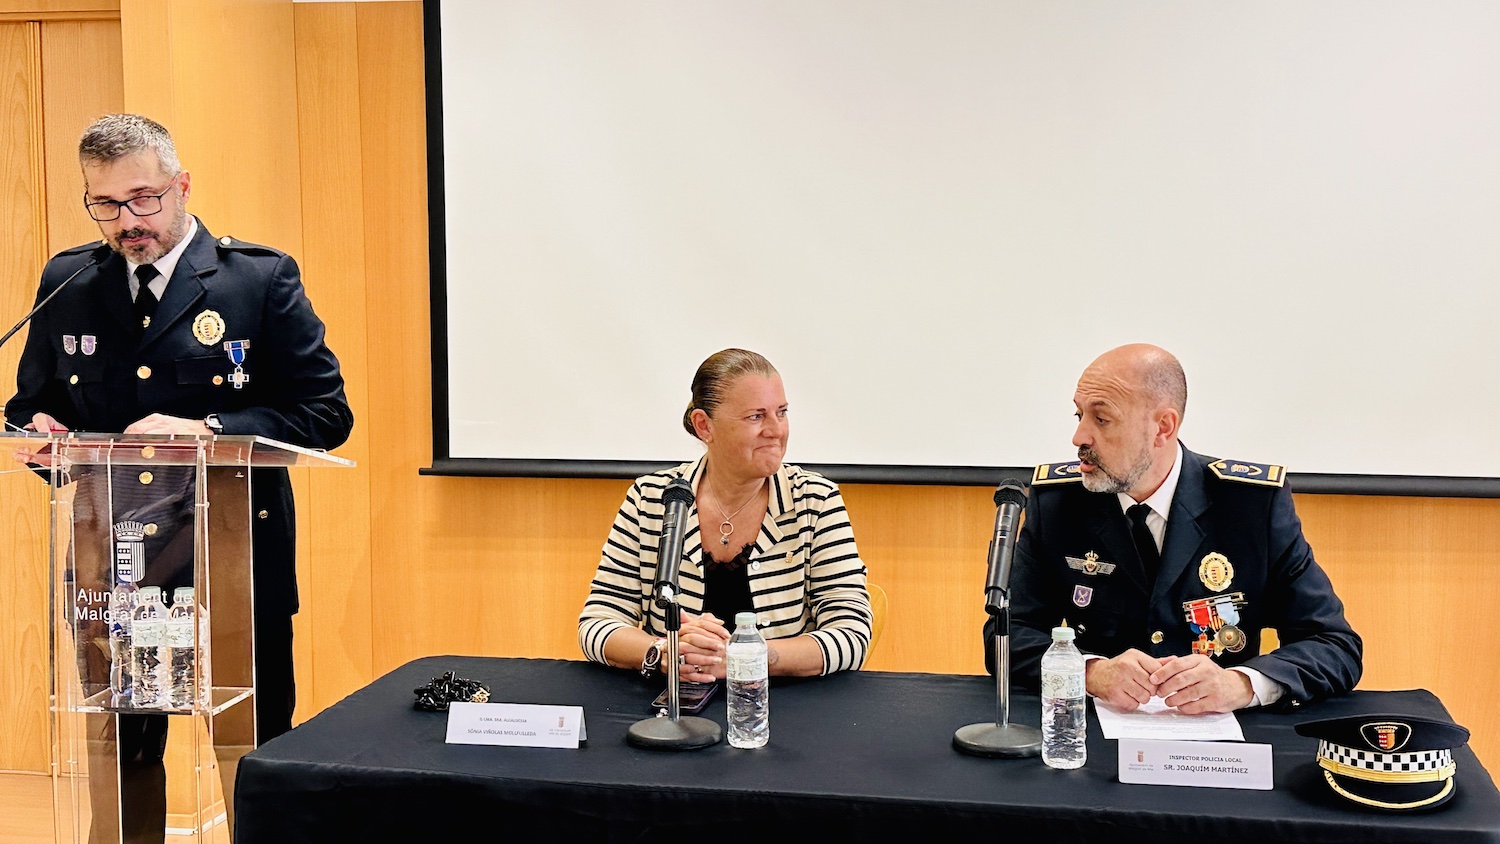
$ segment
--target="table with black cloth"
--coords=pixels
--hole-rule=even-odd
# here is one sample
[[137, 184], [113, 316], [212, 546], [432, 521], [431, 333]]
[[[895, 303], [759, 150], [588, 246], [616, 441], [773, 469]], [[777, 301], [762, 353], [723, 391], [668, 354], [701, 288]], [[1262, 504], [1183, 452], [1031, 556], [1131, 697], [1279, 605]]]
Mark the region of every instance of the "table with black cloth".
[[[1102, 737], [1090, 711], [1087, 765], [1073, 772], [1047, 769], [1038, 758], [1007, 760], [965, 756], [950, 745], [957, 727], [995, 719], [996, 691], [992, 677], [862, 671], [814, 679], [772, 681], [770, 744], [758, 750], [736, 750], [726, 743], [690, 752], [639, 749], [626, 742], [627, 729], [645, 716], [660, 687], [628, 672], [579, 661], [437, 656], [411, 661], [242, 759], [235, 794], [238, 844], [350, 841], [767, 841], [959, 837], [954, 840], [1152, 842], [1500, 842], [1500, 792], [1468, 747], [1456, 751], [1458, 791], [1443, 810], [1428, 814], [1376, 814], [1347, 805], [1324, 785], [1315, 762], [1316, 741], [1293, 732], [1301, 721], [1366, 712], [1448, 717], [1438, 698], [1425, 691], [1359, 692], [1292, 712], [1238, 712], [1247, 740], [1274, 746], [1274, 791], [1123, 785], [1117, 779], [1117, 744]], [[585, 712], [587, 743], [577, 750], [446, 745], [446, 714], [414, 709], [414, 690], [447, 671], [489, 684], [494, 702], [582, 705]], [[1040, 720], [1036, 696], [1012, 697], [1013, 720], [1035, 726]], [[725, 724], [724, 696], [719, 694], [702, 715]]]

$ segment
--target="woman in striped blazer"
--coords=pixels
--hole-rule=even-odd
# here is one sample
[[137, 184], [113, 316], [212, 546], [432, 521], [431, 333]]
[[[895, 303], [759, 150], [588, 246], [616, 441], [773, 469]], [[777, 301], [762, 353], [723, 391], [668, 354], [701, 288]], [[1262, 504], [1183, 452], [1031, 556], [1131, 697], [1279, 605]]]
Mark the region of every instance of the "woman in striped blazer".
[[579, 620], [579, 642], [588, 660], [652, 673], [665, 650], [665, 615], [652, 599], [664, 513], [663, 490], [676, 477], [692, 484], [695, 502], [688, 512], [679, 580], [681, 679], [704, 683], [724, 678], [724, 653], [735, 613], [751, 610], [770, 646], [770, 670], [773, 675], [810, 676], [861, 668], [868, 650], [872, 618], [865, 573], [838, 486], [820, 475], [782, 462], [788, 438], [787, 401], [780, 376], [764, 356], [730, 348], [707, 358], [695, 375], [683, 426], [705, 445], [706, 453], [695, 461], [636, 479], [616, 517]]

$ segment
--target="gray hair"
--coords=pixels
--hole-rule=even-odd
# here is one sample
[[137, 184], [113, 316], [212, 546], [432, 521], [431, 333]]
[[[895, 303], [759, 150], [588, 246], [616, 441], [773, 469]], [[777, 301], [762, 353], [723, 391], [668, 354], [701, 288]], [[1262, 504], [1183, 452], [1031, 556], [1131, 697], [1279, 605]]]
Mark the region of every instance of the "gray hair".
[[78, 152], [80, 165], [109, 163], [130, 155], [149, 150], [155, 153], [163, 173], [175, 177], [182, 169], [171, 136], [164, 127], [148, 118], [134, 114], [113, 114], [100, 118], [86, 128], [80, 139]]
[[691, 436], [698, 437], [692, 421], [693, 410], [702, 410], [712, 418], [732, 382], [743, 375], [755, 374], [767, 377], [778, 375], [777, 371], [765, 357], [752, 351], [732, 348], [715, 353], [700, 364], [692, 381], [692, 397], [683, 415], [683, 426]]
[[1141, 385], [1147, 393], [1159, 406], [1166, 405], [1178, 411], [1180, 417], [1185, 415], [1187, 396], [1187, 384], [1184, 370], [1176, 357], [1163, 350], [1156, 350], [1156, 353], [1147, 355], [1140, 368]]

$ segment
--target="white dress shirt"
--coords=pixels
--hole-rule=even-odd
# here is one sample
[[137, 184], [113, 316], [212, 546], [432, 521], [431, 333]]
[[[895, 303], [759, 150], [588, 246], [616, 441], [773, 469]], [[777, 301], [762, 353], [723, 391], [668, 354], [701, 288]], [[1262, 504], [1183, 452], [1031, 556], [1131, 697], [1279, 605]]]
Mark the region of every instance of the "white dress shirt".
[[[199, 228], [195, 217], [189, 216], [189, 224], [187, 232], [180, 242], [153, 264], [160, 274], [147, 285], [159, 302], [163, 298], [165, 289], [178, 262]], [[136, 271], [140, 265], [130, 261], [127, 257], [128, 281], [132, 302], [136, 299], [139, 293], [139, 282], [136, 277]]]

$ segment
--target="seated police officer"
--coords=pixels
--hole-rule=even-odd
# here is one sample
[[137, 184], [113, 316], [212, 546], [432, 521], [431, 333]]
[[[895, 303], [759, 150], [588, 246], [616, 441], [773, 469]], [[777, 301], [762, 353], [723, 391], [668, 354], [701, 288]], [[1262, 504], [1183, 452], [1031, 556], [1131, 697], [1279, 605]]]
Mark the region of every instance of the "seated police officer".
[[[1157, 696], [1184, 713], [1222, 712], [1277, 703], [1291, 705], [1348, 691], [1361, 678], [1362, 641], [1345, 620], [1343, 606], [1304, 538], [1282, 466], [1216, 459], [1193, 453], [1177, 442], [1187, 394], [1185, 374], [1175, 357], [1155, 345], [1123, 345], [1101, 356], [1083, 372], [1075, 392], [1077, 462], [1037, 466], [1017, 547], [1011, 587], [1014, 681], [1035, 688], [1051, 629], [1066, 620], [1087, 660], [1087, 691], [1113, 708], [1131, 710]], [[1280, 646], [1261, 656], [1260, 633], [1263, 628], [1276, 629]], [[993, 662], [994, 619], [985, 625], [986, 658]]]

